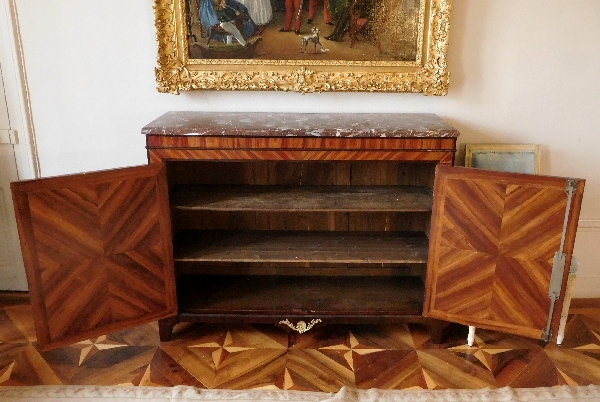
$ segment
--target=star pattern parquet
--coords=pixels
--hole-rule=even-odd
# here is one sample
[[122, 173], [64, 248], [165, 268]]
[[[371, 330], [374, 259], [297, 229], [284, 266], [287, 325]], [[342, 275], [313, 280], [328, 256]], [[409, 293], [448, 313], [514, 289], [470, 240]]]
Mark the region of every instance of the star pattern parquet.
[[426, 328], [413, 324], [393, 326], [321, 326], [301, 335], [270, 325], [197, 325], [183, 324], [175, 329], [173, 342], [159, 343], [157, 323], [149, 324], [73, 344], [46, 352], [36, 350], [31, 310], [25, 300], [2, 305], [0, 297], [0, 386], [58, 384], [173, 386], [182, 384], [203, 388], [245, 389], [260, 388], [337, 392], [344, 385], [360, 388], [407, 389], [490, 388], [509, 386], [518, 388], [547, 386], [600, 384], [600, 300], [590, 307], [589, 302], [578, 307], [576, 300], [571, 309], [563, 345], [545, 344], [517, 336], [478, 329], [473, 347], [466, 346], [466, 328], [452, 325], [446, 329], [441, 345], [431, 342]]

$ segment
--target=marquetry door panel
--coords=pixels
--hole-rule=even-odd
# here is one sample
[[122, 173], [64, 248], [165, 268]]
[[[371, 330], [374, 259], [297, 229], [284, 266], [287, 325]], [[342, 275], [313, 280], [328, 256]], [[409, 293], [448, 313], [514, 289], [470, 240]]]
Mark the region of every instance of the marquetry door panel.
[[583, 190], [584, 180], [576, 181], [571, 203], [566, 189], [568, 179], [438, 166], [436, 173], [427, 277], [427, 292], [424, 315], [449, 321], [507, 332], [539, 339], [548, 323], [551, 306], [549, 292], [554, 256], [564, 242], [563, 250], [567, 257], [564, 271], [560, 271], [561, 295], [554, 307], [552, 325], [555, 340], [560, 316]]
[[47, 349], [172, 315], [177, 312], [172, 251], [172, 242], [165, 167], [162, 163], [138, 167], [13, 183], [12, 188], [38, 340], [41, 347]]

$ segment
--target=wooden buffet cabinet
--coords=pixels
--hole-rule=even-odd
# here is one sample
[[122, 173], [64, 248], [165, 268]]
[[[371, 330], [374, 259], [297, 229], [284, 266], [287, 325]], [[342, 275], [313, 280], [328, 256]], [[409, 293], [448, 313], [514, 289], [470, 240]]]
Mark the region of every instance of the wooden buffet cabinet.
[[178, 113], [164, 116], [144, 128], [150, 163], [166, 161], [174, 232], [174, 258], [179, 279], [177, 288], [179, 315], [160, 321], [161, 340], [169, 340], [172, 326], [181, 320], [254, 322], [278, 324], [283, 321], [301, 329], [314, 323], [377, 323], [402, 320], [427, 321], [438, 338], [440, 326], [421, 316], [424, 297], [424, 279], [428, 248], [427, 232], [431, 213], [434, 170], [437, 163], [453, 164], [458, 132], [434, 115], [279, 115], [203, 115]]
[[[158, 319], [161, 341], [169, 341], [174, 325], [182, 321], [272, 323], [302, 332], [315, 325], [347, 323], [419, 322], [430, 326], [433, 339], [439, 339], [446, 320], [501, 330], [496, 298], [500, 280], [490, 275], [455, 274], [456, 262], [465, 258], [464, 248], [475, 248], [492, 230], [489, 223], [480, 221], [487, 230], [461, 230], [455, 218], [459, 215], [467, 227], [482, 216], [472, 212], [480, 204], [457, 202], [453, 186], [470, 194], [471, 202], [480, 197], [482, 174], [469, 171], [460, 173], [453, 166], [458, 131], [431, 114], [295, 114], [170, 112], [144, 127], [149, 164], [145, 166], [16, 183], [12, 185], [39, 344], [46, 349]], [[557, 248], [555, 225], [567, 235], [565, 252], [570, 257], [584, 182], [576, 182], [576, 196], [563, 203], [564, 181], [545, 178], [569, 219], [565, 233], [561, 216], [531, 235], [549, 234], [536, 244]], [[508, 322], [508, 331], [534, 337], [547, 322], [555, 331], [562, 308], [555, 308], [549, 320], [535, 318], [536, 329], [521, 330], [533, 322]], [[539, 264], [543, 273], [532, 278], [533, 285], [550, 286], [547, 252]], [[505, 175], [490, 174], [492, 193], [507, 185]], [[529, 175], [513, 175], [518, 187], [538, 188]], [[494, 310], [486, 315], [474, 311], [470, 296]], [[434, 180], [450, 200], [445, 202], [434, 200]], [[547, 311], [551, 303], [538, 296], [536, 306]], [[490, 272], [490, 258], [482, 258], [482, 272]], [[489, 287], [488, 296], [469, 275]], [[465, 247], [468, 232], [475, 236], [469, 247]], [[526, 313], [516, 313], [520, 320], [531, 321]], [[458, 317], [457, 299], [466, 317]], [[569, 258], [560, 281], [566, 281]], [[494, 263], [495, 271], [502, 272], [502, 263]], [[487, 208], [488, 196], [478, 199]], [[430, 226], [437, 240], [430, 242]], [[461, 286], [449, 282], [459, 277]], [[521, 256], [506, 264], [512, 267]], [[440, 215], [432, 217], [432, 207]]]

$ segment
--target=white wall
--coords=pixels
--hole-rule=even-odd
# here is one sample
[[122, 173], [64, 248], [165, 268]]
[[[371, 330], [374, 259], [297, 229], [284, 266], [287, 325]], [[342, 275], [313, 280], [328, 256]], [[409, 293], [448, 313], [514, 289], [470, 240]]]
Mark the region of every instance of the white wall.
[[262, 92], [192, 92], [179, 95], [160, 94], [155, 91], [154, 72], [156, 52], [152, 0], [15, 0], [24, 49], [26, 70], [42, 175], [46, 176], [145, 163], [144, 137], [140, 133], [140, 128], [167, 110], [233, 111], [336, 112], [433, 112], [444, 118], [461, 131], [460, 144], [478, 142], [542, 143], [542, 173], [586, 178], [587, 182], [576, 249], [581, 261], [580, 275], [575, 292], [576, 297], [600, 296], [600, 264], [595, 252], [600, 238], [600, 147], [600, 57], [598, 41], [600, 37], [600, 1], [596, 0], [454, 0], [451, 18], [451, 38], [448, 58], [451, 80], [449, 96], [429, 98], [419, 94], [371, 94], [349, 93], [309, 94]]

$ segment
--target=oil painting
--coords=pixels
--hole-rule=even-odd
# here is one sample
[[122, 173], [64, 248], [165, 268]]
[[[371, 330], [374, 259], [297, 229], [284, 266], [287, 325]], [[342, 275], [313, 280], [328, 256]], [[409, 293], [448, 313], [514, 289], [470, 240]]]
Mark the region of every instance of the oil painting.
[[160, 92], [178, 93], [182, 90], [202, 89], [257, 90], [279, 90], [303, 92], [345, 91], [420, 92], [429, 95], [446, 95], [449, 81], [445, 57], [448, 40], [450, 0], [154, 0], [158, 47], [157, 87]]
[[424, 10], [425, 1], [417, 0], [186, 0], [187, 28], [189, 33], [188, 50], [191, 59], [211, 58], [224, 59], [250, 58], [264, 60], [280, 59], [295, 60], [330, 60], [363, 61], [381, 60], [405, 62], [409, 65], [419, 61], [418, 50], [422, 41]]

